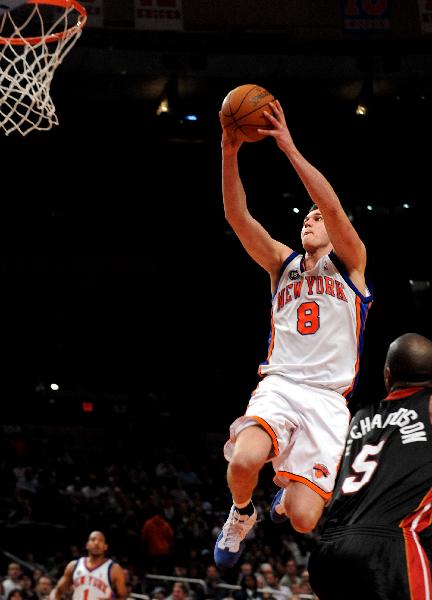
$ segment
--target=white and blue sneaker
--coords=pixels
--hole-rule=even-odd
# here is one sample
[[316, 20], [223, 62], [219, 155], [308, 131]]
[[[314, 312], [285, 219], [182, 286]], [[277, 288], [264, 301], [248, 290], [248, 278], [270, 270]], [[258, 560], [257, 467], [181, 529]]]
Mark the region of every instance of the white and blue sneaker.
[[281, 514], [276, 511], [277, 506], [282, 503], [282, 497], [284, 492], [284, 488], [280, 488], [280, 489], [276, 494], [272, 502], [270, 513], [270, 517], [273, 522], [279, 524], [286, 521], [288, 518], [286, 514]]
[[230, 568], [234, 566], [242, 554], [245, 545], [243, 541], [256, 522], [257, 518], [257, 513], [255, 509], [252, 515], [241, 515], [233, 504], [228, 517], [217, 539], [214, 550], [214, 558], [216, 566], [220, 568]]

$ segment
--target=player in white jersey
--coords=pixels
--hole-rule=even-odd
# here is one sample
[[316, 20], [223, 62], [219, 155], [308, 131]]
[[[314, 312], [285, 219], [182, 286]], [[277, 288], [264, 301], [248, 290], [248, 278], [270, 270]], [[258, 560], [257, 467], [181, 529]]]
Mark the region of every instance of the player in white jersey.
[[88, 555], [68, 563], [63, 575], [50, 595], [50, 600], [60, 600], [65, 593], [72, 591], [72, 600], [102, 600], [106, 598], [117, 598], [121, 600], [127, 598], [127, 592], [123, 570], [119, 564], [106, 557], [107, 546], [104, 534], [98, 531], [94, 531], [90, 535], [86, 544]]
[[289, 518], [294, 529], [300, 532], [308, 532], [314, 529], [331, 495], [347, 432], [350, 415], [346, 403], [356, 383], [365, 321], [372, 299], [365, 280], [366, 250], [333, 189], [325, 177], [303, 157], [296, 147], [287, 126], [281, 104], [275, 100], [266, 115], [272, 126], [270, 130], [259, 130], [263, 135], [273, 137], [294, 168], [314, 203], [303, 223], [301, 239], [305, 254], [299, 255], [286, 245], [275, 240], [250, 214], [238, 168], [238, 152], [242, 143], [230, 129], [224, 129], [222, 136], [222, 181], [225, 216], [249, 255], [269, 273], [272, 293], [272, 315], [270, 340], [267, 361], [258, 368], [262, 380], [253, 394], [244, 415], [232, 423], [224, 452], [228, 461], [227, 480], [233, 499], [233, 506], [215, 545], [214, 558], [218, 567], [231, 567], [238, 561], [244, 546], [243, 540], [258, 518], [251, 499], [262, 468], [267, 461], [272, 461], [279, 490], [272, 503], [271, 518], [277, 523]]

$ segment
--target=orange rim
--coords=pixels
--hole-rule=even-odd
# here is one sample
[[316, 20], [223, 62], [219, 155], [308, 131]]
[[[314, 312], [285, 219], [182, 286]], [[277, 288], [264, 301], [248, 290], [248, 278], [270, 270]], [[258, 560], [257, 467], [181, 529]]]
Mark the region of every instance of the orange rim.
[[76, 25], [64, 31], [44, 36], [40, 36], [17, 38], [10, 38], [0, 37], [0, 45], [12, 44], [13, 45], [36, 45], [42, 40], [48, 43], [53, 42], [73, 36], [84, 27], [87, 19], [87, 10], [76, 0], [28, 0], [24, 3], [30, 4], [47, 5], [62, 7], [66, 9], [74, 8], [80, 15]]

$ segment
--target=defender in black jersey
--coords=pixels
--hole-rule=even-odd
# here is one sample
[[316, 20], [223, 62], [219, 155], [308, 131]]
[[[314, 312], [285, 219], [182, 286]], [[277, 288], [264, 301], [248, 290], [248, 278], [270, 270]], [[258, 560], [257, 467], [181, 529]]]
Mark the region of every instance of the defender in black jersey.
[[360, 410], [352, 420], [346, 444], [344, 456], [332, 500], [326, 513], [320, 540], [310, 557], [309, 568], [311, 585], [320, 600], [432, 600], [431, 556], [432, 538], [432, 341], [416, 334], [405, 334], [394, 341], [389, 347], [384, 370], [384, 377], [388, 395], [380, 404], [377, 411], [372, 408]]

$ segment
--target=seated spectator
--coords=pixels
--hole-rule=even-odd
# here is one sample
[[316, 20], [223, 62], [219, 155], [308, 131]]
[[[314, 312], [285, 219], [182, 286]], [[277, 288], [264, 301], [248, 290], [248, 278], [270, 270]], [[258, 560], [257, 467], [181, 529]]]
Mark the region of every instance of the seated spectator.
[[13, 588], [15, 589], [10, 590], [6, 598], [6, 600], [25, 600], [25, 596], [23, 590], [18, 588]]
[[266, 593], [271, 593], [271, 596], [276, 600], [286, 600], [292, 598], [292, 593], [290, 588], [286, 586], [282, 586], [279, 581], [278, 577], [273, 572], [269, 572], [265, 574], [265, 585], [263, 589]]
[[191, 487], [200, 486], [202, 482], [200, 480], [195, 470], [193, 469], [188, 461], [184, 461], [182, 468], [178, 472], [178, 476], [181, 482], [187, 487]]
[[154, 588], [154, 589], [150, 595], [152, 600], [166, 600], [167, 596], [167, 595], [166, 591], [164, 587], [159, 586]]
[[258, 587], [260, 589], [264, 587], [266, 587], [266, 581], [265, 576], [269, 573], [273, 573], [273, 567], [270, 563], [264, 562], [259, 565], [258, 570], [256, 574]]
[[173, 482], [177, 476], [177, 472], [171, 461], [170, 457], [170, 453], [166, 448], [162, 452], [164, 456], [162, 460], [156, 465], [155, 470], [156, 476], [164, 481], [169, 484]]
[[254, 573], [247, 573], [242, 576], [242, 578], [240, 582], [241, 590], [234, 591], [233, 596], [234, 600], [262, 600], [263, 596], [258, 589], [257, 579]]
[[280, 584], [292, 588], [293, 585], [300, 583], [301, 579], [298, 573], [298, 566], [296, 560], [293, 558], [289, 558], [286, 562], [284, 566], [284, 574], [280, 580]]
[[309, 596], [314, 598], [316, 597], [310, 585], [309, 578], [309, 574], [306, 569], [302, 571], [299, 582], [292, 586], [292, 591], [301, 597], [310, 595]]
[[205, 598], [215, 600], [222, 600], [226, 595], [226, 590], [217, 586], [220, 584], [225, 582], [220, 577], [219, 569], [214, 565], [212, 564], [207, 566], [206, 571], [205, 581], [206, 585]]
[[248, 561], [245, 561], [240, 565], [238, 574], [237, 583], [240, 586], [245, 576], [246, 575], [255, 573], [254, 572], [252, 563]]
[[44, 574], [44, 572], [42, 568], [35, 568], [33, 571], [33, 578], [34, 582], [37, 582], [41, 576], [42, 577]]
[[8, 566], [7, 572], [7, 576], [1, 583], [1, 592], [5, 600], [6, 600], [10, 592], [13, 590], [22, 588], [21, 580], [23, 573], [20, 565], [15, 562], [11, 562]]
[[43, 575], [36, 581], [35, 591], [39, 600], [47, 600], [53, 588], [53, 583], [50, 577]]
[[166, 600], [192, 600], [192, 598], [189, 586], [183, 582], [174, 582], [171, 593]]
[[22, 590], [24, 594], [25, 600], [37, 600], [37, 595], [34, 589], [34, 582], [33, 578], [28, 575], [24, 574], [21, 579], [21, 582]]

